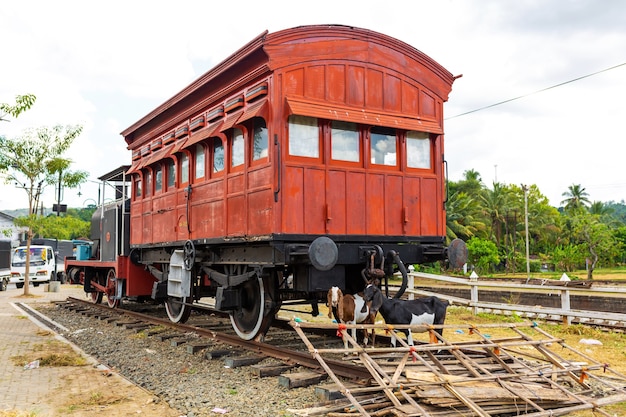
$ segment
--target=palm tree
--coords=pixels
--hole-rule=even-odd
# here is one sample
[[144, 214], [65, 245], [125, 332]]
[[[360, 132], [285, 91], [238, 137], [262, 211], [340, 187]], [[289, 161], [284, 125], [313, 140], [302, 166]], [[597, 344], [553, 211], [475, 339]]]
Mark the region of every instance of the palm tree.
[[447, 224], [447, 236], [450, 241], [457, 238], [467, 241], [478, 232], [484, 230], [484, 223], [480, 218], [480, 208], [477, 201], [466, 193], [462, 192], [456, 192], [449, 197], [446, 204]]
[[565, 192], [561, 195], [567, 198], [560, 202], [565, 205], [564, 209], [569, 210], [575, 210], [588, 207], [591, 204], [588, 198], [589, 194], [586, 192], [585, 188], [578, 184], [573, 184], [568, 187], [568, 191]]
[[502, 231], [503, 233], [502, 227], [506, 221], [506, 213], [510, 211], [512, 204], [512, 199], [510, 190], [502, 184], [494, 181], [493, 186], [493, 190], [486, 189], [484, 193], [480, 196], [482, 203], [482, 207], [486, 217], [490, 219], [491, 227], [490, 238], [493, 237], [498, 248], [500, 248]]

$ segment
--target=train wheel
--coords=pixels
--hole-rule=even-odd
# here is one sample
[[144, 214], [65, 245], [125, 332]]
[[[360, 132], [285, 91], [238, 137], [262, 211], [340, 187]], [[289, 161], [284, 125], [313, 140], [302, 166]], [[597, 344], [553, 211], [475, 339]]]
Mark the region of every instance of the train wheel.
[[[167, 314], [170, 320], [175, 323], [185, 323], [188, 319], [191, 313], [193, 300], [193, 295], [186, 297], [187, 296], [180, 297], [168, 296], [165, 305]], [[191, 283], [191, 288], [188, 294], [193, 294], [193, 284]]]
[[121, 302], [121, 300], [114, 297], [117, 295], [117, 285], [121, 285], [121, 281], [116, 280], [115, 269], [109, 269], [107, 276], [107, 285], [106, 283], [107, 291], [107, 303], [110, 308], [115, 308], [119, 306]]
[[241, 287], [241, 308], [231, 313], [230, 316], [231, 322], [235, 331], [239, 337], [245, 340], [261, 340], [269, 328], [274, 317], [280, 306], [267, 307], [275, 304], [269, 302], [270, 298], [269, 294], [267, 290], [269, 285], [270, 277], [264, 281], [263, 277], [258, 276], [246, 282]]
[[103, 297], [103, 293], [98, 291], [96, 291], [89, 293], [90, 300], [95, 304], [100, 304], [102, 301]]

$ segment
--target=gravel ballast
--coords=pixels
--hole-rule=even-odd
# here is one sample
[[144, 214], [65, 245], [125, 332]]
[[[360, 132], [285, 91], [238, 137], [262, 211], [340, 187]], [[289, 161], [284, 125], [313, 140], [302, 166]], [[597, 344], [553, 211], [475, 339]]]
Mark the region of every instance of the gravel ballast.
[[[169, 343], [147, 336], [145, 332], [135, 332], [109, 323], [70, 312], [54, 304], [37, 306], [40, 312], [69, 330], [61, 335], [76, 345], [99, 362], [155, 395], [160, 401], [164, 401], [187, 417], [215, 416], [227, 409], [226, 416], [295, 416], [287, 409], [299, 409], [315, 406], [319, 401], [315, 395], [315, 386], [289, 389], [279, 385], [278, 377], [259, 378], [248, 367], [230, 368], [225, 366], [224, 359], [208, 360], [203, 350], [193, 354], [187, 352], [184, 346], [174, 347]], [[265, 359], [261, 364], [274, 364], [274, 359]], [[294, 368], [291, 372], [298, 372], [304, 369]], [[210, 349], [220, 349], [219, 344]], [[221, 349], [227, 349], [228, 345], [222, 345]]]

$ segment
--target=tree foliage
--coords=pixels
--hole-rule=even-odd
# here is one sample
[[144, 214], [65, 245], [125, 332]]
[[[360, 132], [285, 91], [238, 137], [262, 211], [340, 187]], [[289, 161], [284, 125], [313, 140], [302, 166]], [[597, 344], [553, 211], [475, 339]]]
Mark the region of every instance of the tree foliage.
[[[82, 126], [57, 126], [50, 128], [44, 127], [36, 129], [29, 129], [20, 137], [13, 140], [0, 136], [0, 173], [4, 174], [5, 182], [14, 184], [26, 192], [28, 199], [28, 215], [19, 221], [28, 228], [27, 237], [27, 246], [29, 247], [35, 230], [43, 230], [45, 223], [42, 217], [37, 214], [40, 197], [47, 185], [56, 184], [67, 187], [75, 187], [87, 178], [88, 173], [83, 171], [70, 172], [68, 168], [72, 162], [62, 156], [82, 131]], [[29, 284], [29, 251], [27, 251], [24, 292], [27, 296]]]
[[33, 228], [32, 231], [34, 236], [63, 240], [71, 240], [90, 236], [90, 222], [80, 219], [82, 218], [71, 216], [60, 216], [50, 215], [42, 218], [35, 222], [28, 222], [28, 217], [19, 217], [15, 219], [16, 226], [27, 226], [31, 223]]
[[569, 186], [567, 191], [561, 195], [567, 198], [560, 203], [565, 205], [565, 210], [572, 210], [576, 211], [587, 207], [591, 204], [589, 198], [589, 194], [587, 193], [585, 188], [578, 184], [573, 184]]
[[0, 172], [4, 173], [6, 182], [13, 183], [18, 187], [24, 189], [28, 196], [28, 205], [30, 214], [36, 213], [40, 197], [46, 185], [57, 184], [59, 180], [59, 173], [62, 173], [61, 180], [61, 185], [72, 188], [78, 185], [87, 178], [88, 173], [84, 171], [71, 172], [67, 170], [72, 161], [62, 157], [82, 131], [82, 126], [58, 126], [50, 128], [45, 127], [27, 130], [24, 135], [14, 140], [0, 137]]
[[484, 273], [492, 271], [495, 265], [500, 264], [500, 258], [498, 254], [498, 250], [494, 242], [490, 240], [474, 237], [467, 242], [468, 254], [468, 259], [476, 268], [480, 273]]
[[35, 95], [29, 94], [24, 95], [16, 95], [15, 105], [11, 105], [7, 103], [0, 103], [0, 121], [8, 121], [7, 116], [17, 117], [23, 112], [31, 108], [34, 103], [36, 99]]
[[[588, 279], [592, 278], [594, 269], [600, 266], [613, 266], [620, 262], [626, 262], [626, 206], [623, 202], [591, 203], [585, 188], [578, 184], [572, 184], [563, 194], [565, 198], [558, 209], [552, 206], [535, 184], [526, 188], [528, 219], [528, 239], [530, 257], [553, 265], [559, 270], [565, 272], [587, 267]], [[486, 241], [492, 242], [499, 259], [505, 259], [507, 271], [514, 272], [519, 269], [520, 261], [525, 259], [526, 246], [525, 217], [526, 211], [523, 187], [513, 184], [494, 183], [491, 188], [484, 187], [476, 170], [465, 171], [463, 180], [449, 183], [450, 195], [446, 206], [447, 214], [447, 235], [449, 239], [460, 238], [473, 245], [474, 257], [469, 260], [483, 272], [497, 263], [490, 252], [483, 252]]]

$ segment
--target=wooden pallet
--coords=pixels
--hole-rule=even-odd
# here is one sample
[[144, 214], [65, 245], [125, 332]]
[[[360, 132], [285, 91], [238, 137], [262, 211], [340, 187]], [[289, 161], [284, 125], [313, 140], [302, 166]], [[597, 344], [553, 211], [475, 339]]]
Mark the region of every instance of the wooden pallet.
[[[321, 365], [346, 399], [343, 403], [303, 410], [288, 410], [295, 414], [304, 416], [325, 415], [332, 417], [347, 416], [423, 416], [427, 417], [460, 416], [559, 416], [582, 410], [593, 410], [597, 415], [610, 416], [603, 408], [607, 405], [626, 401], [626, 376], [613, 371], [609, 364], [600, 363], [589, 356], [576, 350], [544, 331], [536, 323], [485, 325], [480, 328], [499, 334], [494, 338], [474, 325], [455, 325], [456, 334], [446, 339], [434, 330], [452, 326], [430, 326], [344, 325], [300, 322], [291, 321], [291, 325], [298, 333], [312, 355]], [[349, 334], [352, 327], [389, 333], [410, 327], [415, 331], [427, 331], [436, 343], [427, 343], [411, 346], [397, 333], [400, 345], [396, 348], [378, 347], [362, 348]], [[358, 388], [348, 387], [324, 361], [339, 355], [348, 355], [369, 370], [372, 377], [370, 385]], [[324, 349], [315, 347], [302, 328], [335, 328], [349, 343], [349, 348]]]

